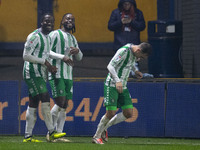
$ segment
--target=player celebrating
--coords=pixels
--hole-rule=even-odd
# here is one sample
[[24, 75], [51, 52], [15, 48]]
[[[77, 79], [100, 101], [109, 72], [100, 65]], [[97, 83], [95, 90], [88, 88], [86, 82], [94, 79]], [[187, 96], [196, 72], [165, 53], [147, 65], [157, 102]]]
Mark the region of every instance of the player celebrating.
[[[53, 60], [52, 62], [58, 69], [57, 73], [55, 74], [50, 73], [49, 77], [49, 81], [52, 89], [53, 98], [55, 99], [55, 104], [52, 109], [51, 112], [53, 119], [53, 123], [55, 128], [56, 126], [56, 131], [60, 133], [64, 130], [63, 129], [66, 117], [66, 110], [68, 103], [69, 100], [72, 100], [73, 88], [73, 73], [72, 71], [73, 67], [65, 64], [62, 61], [58, 60]], [[76, 39], [71, 33], [75, 33], [75, 20], [74, 16], [70, 13], [66, 13], [63, 17], [61, 21], [60, 27], [61, 28], [50, 33], [50, 36], [52, 40], [52, 51], [68, 56], [69, 58], [73, 60], [73, 56], [79, 61], [82, 59], [83, 55], [81, 51], [78, 46], [77, 40]], [[63, 138], [61, 138], [57, 140], [64, 142], [68, 142], [68, 140]], [[47, 139], [48, 141], [48, 137], [47, 135]]]
[[24, 63], [23, 73], [23, 77], [25, 81], [28, 86], [29, 92], [29, 105], [27, 109], [26, 116], [25, 138], [24, 138], [23, 142], [42, 142], [39, 140], [32, 138], [32, 133], [36, 120], [36, 114], [38, 106], [40, 99], [42, 103], [41, 108], [42, 114], [44, 118], [45, 123], [50, 135], [50, 140], [56, 139], [64, 136], [67, 133], [57, 133], [54, 129], [53, 124], [52, 117], [50, 113], [50, 97], [46, 86], [47, 72], [56, 73], [57, 68], [49, 63], [49, 57], [56, 59], [61, 59], [70, 65], [74, 62], [66, 56], [54, 53], [55, 52], [50, 51], [50, 38], [48, 34], [53, 30], [54, 22], [54, 17], [50, 14], [45, 14], [42, 18], [41, 27], [30, 34], [29, 35], [25, 44], [23, 55]]
[[[136, 60], [147, 58], [150, 54], [152, 50], [151, 45], [147, 43], [141, 43], [140, 45], [128, 44], [119, 49], [111, 60], [107, 67], [109, 71], [109, 73], [105, 81], [104, 86], [104, 103], [106, 107], [106, 113], [101, 119], [99, 124], [98, 125], [97, 130], [94, 136], [93, 137], [92, 142], [98, 144], [104, 144], [102, 140], [107, 141], [108, 139], [107, 132], [107, 128], [113, 125], [124, 121], [127, 119], [132, 117], [133, 113], [133, 107], [131, 97], [126, 85], [127, 85], [127, 82], [131, 69], [134, 68], [134, 64]], [[135, 71], [136, 74], [138, 78], [142, 78], [142, 73], [138, 71]], [[117, 108], [121, 108], [122, 112], [117, 114], [116, 115]]]

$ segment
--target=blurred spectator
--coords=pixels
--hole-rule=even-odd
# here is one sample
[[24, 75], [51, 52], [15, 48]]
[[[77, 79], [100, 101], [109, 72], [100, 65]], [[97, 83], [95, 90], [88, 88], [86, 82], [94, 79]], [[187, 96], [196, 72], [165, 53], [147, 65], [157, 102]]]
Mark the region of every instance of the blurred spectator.
[[140, 44], [140, 32], [144, 30], [146, 26], [142, 11], [138, 9], [136, 4], [135, 0], [120, 0], [118, 4], [118, 8], [112, 11], [109, 22], [108, 23], [108, 29], [114, 32], [114, 43], [113, 48], [115, 52], [121, 47], [127, 43]]

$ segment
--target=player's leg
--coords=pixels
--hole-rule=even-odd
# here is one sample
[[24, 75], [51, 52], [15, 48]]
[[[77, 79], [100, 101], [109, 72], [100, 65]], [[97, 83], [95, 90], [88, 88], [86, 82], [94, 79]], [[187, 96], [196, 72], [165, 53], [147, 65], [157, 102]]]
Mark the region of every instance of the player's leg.
[[55, 129], [56, 128], [59, 116], [62, 110], [63, 112], [63, 109], [65, 113], [65, 108], [62, 108], [64, 104], [62, 103], [65, 102], [65, 96], [61, 96], [53, 99], [55, 99], [55, 104], [51, 110], [52, 117], [53, 121], [53, 125]]
[[[60, 112], [59, 113], [56, 127], [56, 131], [60, 133], [64, 131], [63, 130], [66, 118], [66, 109], [68, 105], [68, 101], [71, 100], [72, 100], [73, 90], [73, 81], [68, 79], [64, 79], [65, 87], [66, 96], [65, 99], [64, 104], [62, 104], [62, 108], [60, 108]], [[60, 138], [55, 141], [57, 142], [71, 142], [71, 141], [65, 138]]]
[[[63, 131], [64, 126], [66, 117], [66, 107], [64, 108], [60, 108], [60, 110], [58, 114], [58, 117], [56, 125], [56, 130], [58, 133], [62, 133]], [[64, 137], [56, 139], [52, 142], [71, 142], [71, 141]]]
[[54, 79], [49, 81], [52, 91], [52, 94], [55, 101], [55, 104], [51, 110], [51, 112], [53, 120], [53, 124], [54, 128], [56, 127], [60, 112], [63, 108], [65, 105], [66, 98], [65, 100], [66, 95], [65, 86], [64, 79], [55, 79], [57, 78]]
[[39, 99], [39, 94], [37, 78], [32, 78], [34, 79], [25, 79], [26, 84], [28, 85], [29, 93], [30, 93], [29, 96], [29, 105], [26, 112], [26, 120], [25, 133], [25, 137], [23, 141], [24, 142], [41, 142], [41, 141], [34, 139], [32, 139], [32, 132], [35, 125], [35, 124], [37, 117], [37, 110], [40, 98]]
[[54, 129], [52, 117], [50, 110], [50, 97], [48, 93], [41, 93], [40, 96], [40, 98], [42, 102], [41, 106], [42, 114], [44, 118], [45, 123], [48, 130], [49, 137], [49, 141], [53, 141], [55, 139], [62, 137], [66, 135], [66, 133], [57, 133]]
[[52, 133], [54, 130], [52, 118], [52, 116], [50, 112], [50, 97], [48, 93], [47, 92], [45, 93], [41, 93], [40, 95], [40, 99], [42, 103], [41, 104], [41, 110], [44, 120], [44, 121], [49, 132]]
[[64, 101], [63, 102], [60, 113], [58, 119], [56, 128], [58, 132], [62, 132], [64, 127], [66, 116], [66, 109], [68, 105], [68, 101], [71, 100], [72, 100], [73, 90], [73, 81], [68, 79], [64, 79], [64, 83], [63, 81], [64, 85], [63, 88], [65, 88], [65, 96], [66, 96]]
[[32, 132], [35, 125], [35, 124], [37, 117], [37, 109], [39, 101], [39, 100], [38, 96], [32, 97], [30, 94], [29, 96], [29, 105], [26, 112], [26, 119], [25, 134], [25, 138], [26, 138], [32, 137]]
[[68, 105], [68, 100], [64, 101], [66, 102], [63, 108], [61, 108], [59, 113], [56, 127], [56, 131], [59, 132], [63, 132], [63, 130], [66, 118], [66, 109]]
[[128, 89], [124, 89], [123, 91], [124, 92], [120, 94], [119, 97], [118, 105], [121, 107], [122, 111], [122, 112], [119, 113], [114, 116], [108, 123], [105, 128], [106, 129], [111, 126], [117, 124], [126, 120], [127, 119], [132, 117], [133, 113], [133, 107], [132, 102]]
[[103, 142], [101, 138], [101, 135], [104, 130], [105, 126], [109, 120], [106, 116], [106, 115], [107, 114], [103, 115], [97, 127], [97, 129], [95, 135], [93, 136], [92, 143], [101, 144], [103, 144]]
[[41, 77], [39, 81], [38, 79], [40, 85], [39, 88], [40, 86], [39, 93], [40, 91], [39, 97], [40, 95], [40, 99], [42, 103], [41, 104], [41, 110], [44, 120], [46, 126], [49, 132], [50, 137], [49, 135], [50, 140], [51, 140], [62, 137], [63, 136], [67, 134], [65, 133], [58, 134], [54, 129], [53, 123], [52, 116], [50, 112], [50, 97], [47, 89], [45, 80], [42, 78]]
[[133, 113], [133, 109], [131, 108], [129, 109], [124, 109], [123, 112], [118, 113], [109, 121], [105, 127], [105, 130], [107, 130], [110, 126], [120, 123], [124, 121], [132, 116], [131, 113], [132, 111]]
[[122, 112], [116, 114], [106, 125], [104, 129], [105, 130], [104, 133], [104, 135], [106, 130], [107, 132], [107, 129], [111, 126], [122, 122], [129, 118], [131, 118], [133, 114], [133, 107], [130, 95], [128, 89], [124, 89], [126, 90], [123, 90], [123, 93], [119, 95], [119, 100], [118, 102], [121, 108], [122, 108]]
[[117, 110], [117, 106], [118, 92], [117, 93], [116, 88], [112, 87], [104, 86], [104, 103], [106, 107], [106, 113], [101, 119], [97, 127], [97, 129], [95, 135], [93, 137], [93, 141], [91, 142], [98, 144], [103, 144], [101, 137], [102, 133], [103, 131], [104, 133], [104, 129], [106, 125], [109, 121], [115, 114]]
[[110, 119], [106, 117], [108, 116], [106, 115], [107, 114], [103, 115], [97, 127], [97, 129], [95, 135], [94, 134], [93, 138], [101, 138], [101, 135], [104, 129], [106, 124], [108, 123]]

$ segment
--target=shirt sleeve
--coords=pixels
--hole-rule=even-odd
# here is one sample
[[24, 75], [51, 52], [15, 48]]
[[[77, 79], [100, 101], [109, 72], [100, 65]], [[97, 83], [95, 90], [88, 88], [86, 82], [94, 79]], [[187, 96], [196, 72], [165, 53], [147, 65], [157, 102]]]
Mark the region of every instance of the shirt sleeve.
[[109, 71], [112, 77], [115, 81], [116, 82], [120, 82], [120, 80], [118, 76], [116, 71], [116, 67], [126, 58], [127, 53], [127, 49], [126, 48], [122, 48], [117, 51], [117, 52], [111, 60], [107, 67], [107, 68]]
[[107, 67], [107, 68], [109, 71], [112, 77], [115, 81], [116, 82], [120, 82], [120, 80], [116, 72], [114, 67], [109, 63]]
[[82, 60], [83, 54], [80, 49], [79, 50], [78, 54], [75, 55], [76, 60], [78, 61]]
[[65, 55], [56, 53], [51, 50], [50, 49], [50, 53], [49, 57], [53, 59], [63, 59]]
[[32, 35], [29, 35], [26, 42], [24, 47], [23, 58], [24, 60], [32, 63], [36, 63], [43, 64], [45, 63], [45, 59], [37, 57], [33, 55], [32, 54], [38, 45], [39, 43], [39, 37], [35, 35], [31, 34]]
[[75, 56], [76, 60], [78, 61], [82, 60], [83, 54], [78, 45], [78, 43], [75, 37], [72, 35], [73, 40], [74, 38], [75, 43], [75, 47], [79, 49], [79, 51]]

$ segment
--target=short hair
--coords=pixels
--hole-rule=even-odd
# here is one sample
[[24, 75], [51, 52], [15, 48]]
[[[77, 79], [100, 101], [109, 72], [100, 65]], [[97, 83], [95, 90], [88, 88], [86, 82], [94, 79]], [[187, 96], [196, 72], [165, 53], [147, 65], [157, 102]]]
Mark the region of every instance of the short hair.
[[52, 16], [54, 21], [55, 21], [54, 16], [52, 13], [46, 13], [42, 15], [41, 20], [41, 24], [43, 22], [46, 15]]
[[151, 55], [152, 51], [152, 47], [151, 44], [144, 42], [139, 45], [139, 46], [141, 49], [142, 53], [149, 55], [147, 56]]

